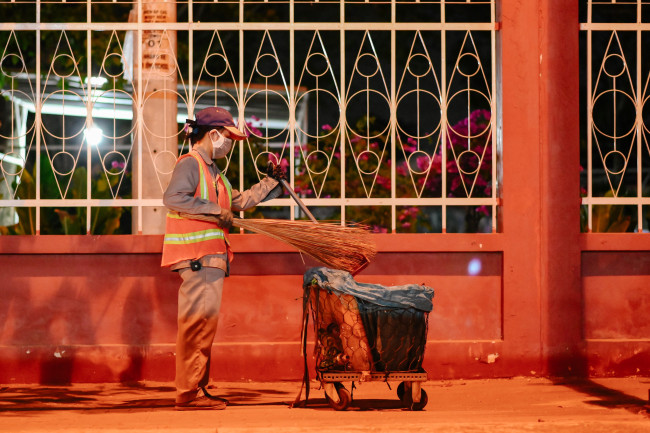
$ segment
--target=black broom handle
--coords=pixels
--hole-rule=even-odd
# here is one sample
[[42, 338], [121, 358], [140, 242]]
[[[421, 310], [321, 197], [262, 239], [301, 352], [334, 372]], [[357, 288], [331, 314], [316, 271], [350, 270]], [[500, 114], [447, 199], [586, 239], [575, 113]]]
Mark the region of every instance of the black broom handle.
[[306, 206], [291, 187], [285, 179], [281, 179], [279, 180], [282, 185], [289, 193], [294, 200], [305, 214], [309, 217], [312, 222], [317, 224], [318, 222], [311, 212], [310, 212]]

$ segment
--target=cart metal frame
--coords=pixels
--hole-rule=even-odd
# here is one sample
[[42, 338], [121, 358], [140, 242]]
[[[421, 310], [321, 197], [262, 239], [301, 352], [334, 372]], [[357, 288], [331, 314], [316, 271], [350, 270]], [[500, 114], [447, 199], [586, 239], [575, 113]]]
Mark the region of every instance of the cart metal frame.
[[397, 393], [399, 398], [405, 407], [411, 410], [421, 410], [426, 406], [428, 399], [426, 392], [420, 386], [429, 379], [426, 371], [414, 372], [398, 372], [346, 371], [323, 372], [317, 371], [317, 377], [325, 393], [326, 399], [332, 408], [339, 410], [345, 410], [352, 400], [352, 396], [342, 384], [343, 381], [360, 382], [381, 381], [385, 382], [396, 381], [401, 381], [397, 389]]

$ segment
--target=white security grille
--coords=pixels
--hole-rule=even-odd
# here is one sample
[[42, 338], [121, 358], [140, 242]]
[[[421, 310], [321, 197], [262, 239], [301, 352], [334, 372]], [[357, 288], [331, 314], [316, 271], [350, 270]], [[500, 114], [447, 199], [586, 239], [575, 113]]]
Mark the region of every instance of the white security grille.
[[606, 232], [647, 231], [650, 218], [650, 120], [648, 116], [650, 112], [650, 70], [647, 53], [650, 46], [650, 1], [646, 0], [582, 0], [582, 23], [583, 85], [585, 105], [584, 116], [586, 120], [581, 151], [582, 177], [583, 231]]
[[[178, 154], [189, 149], [183, 135], [183, 122], [203, 107], [216, 104], [227, 108], [249, 134], [221, 165], [234, 185], [244, 190], [261, 177], [268, 160], [286, 165], [291, 183], [318, 218], [364, 221], [380, 232], [496, 232], [497, 223], [497, 77], [495, 1], [221, 1], [161, 3], [113, 1], [0, 1], [5, 22], [0, 24], [0, 75], [2, 91], [0, 222], [7, 232], [50, 233], [53, 218], [60, 233], [90, 233], [143, 232], [145, 212], [162, 207], [161, 197]], [[287, 218], [303, 217], [289, 197], [261, 204], [256, 214]]]

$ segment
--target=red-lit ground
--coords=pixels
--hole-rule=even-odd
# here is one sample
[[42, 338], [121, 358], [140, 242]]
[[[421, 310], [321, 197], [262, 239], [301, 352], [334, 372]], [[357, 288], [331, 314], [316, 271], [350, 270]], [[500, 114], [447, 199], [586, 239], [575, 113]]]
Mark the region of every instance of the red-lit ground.
[[188, 432], [192, 433], [299, 432], [337, 433], [350, 432], [443, 432], [460, 433], [489, 432], [536, 432], [623, 433], [650, 432], [649, 398], [650, 378], [636, 377], [621, 379], [598, 379], [577, 383], [562, 382], [536, 378], [522, 378], [490, 380], [429, 381], [424, 386], [430, 401], [423, 412], [403, 411], [395, 393], [395, 382], [391, 391], [384, 383], [376, 382], [357, 384], [352, 404], [346, 412], [332, 410], [325, 402], [322, 390], [312, 389], [310, 404], [307, 408], [289, 408], [287, 403], [293, 400], [299, 389], [299, 383], [292, 382], [268, 383], [219, 383], [216, 392], [228, 398], [231, 403], [225, 411], [202, 411], [178, 412], [173, 409], [174, 390], [171, 383], [147, 383], [132, 387], [113, 384], [84, 384], [61, 387], [10, 384], [2, 386], [0, 396], [0, 432]]

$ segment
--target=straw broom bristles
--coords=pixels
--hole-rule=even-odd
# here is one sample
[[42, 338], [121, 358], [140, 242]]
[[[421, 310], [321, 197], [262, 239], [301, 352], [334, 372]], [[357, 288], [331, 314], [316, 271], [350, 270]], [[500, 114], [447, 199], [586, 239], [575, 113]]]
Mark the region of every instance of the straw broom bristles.
[[[317, 224], [308, 221], [298, 220], [262, 219], [244, 219], [234, 218], [233, 226], [268, 236], [292, 246], [327, 266], [336, 269], [344, 270], [353, 274], [364, 268], [376, 254], [376, 247], [370, 236], [368, 228], [362, 225], [344, 226], [334, 223], [321, 222]], [[179, 213], [185, 218], [196, 219], [213, 222], [218, 222], [217, 217]]]

